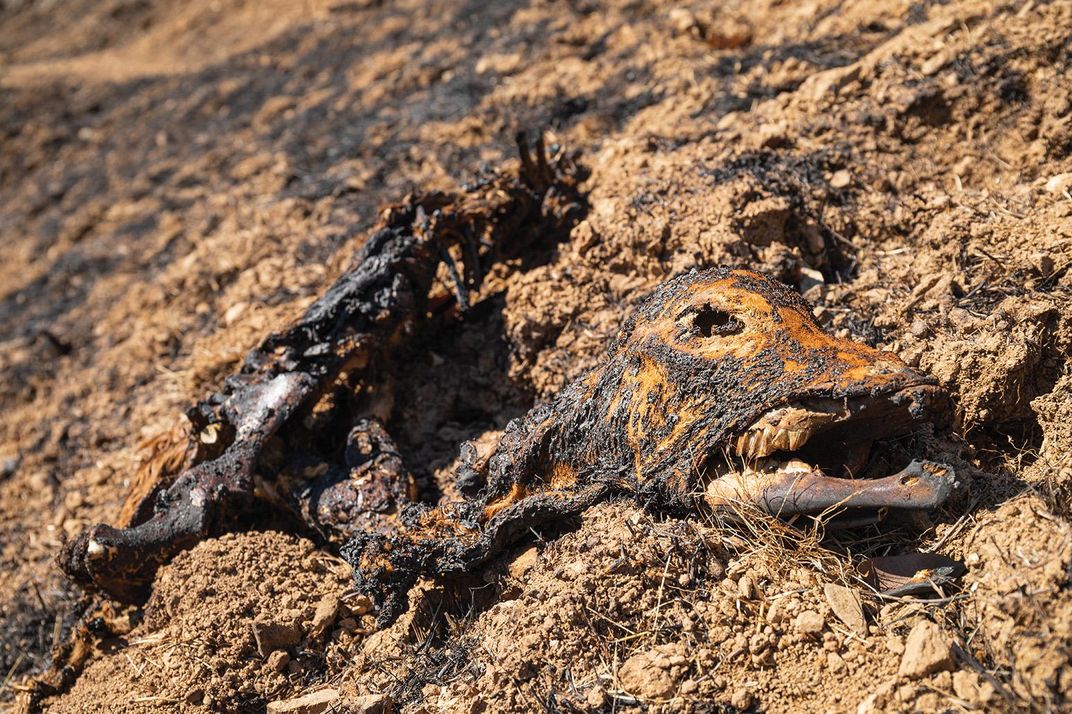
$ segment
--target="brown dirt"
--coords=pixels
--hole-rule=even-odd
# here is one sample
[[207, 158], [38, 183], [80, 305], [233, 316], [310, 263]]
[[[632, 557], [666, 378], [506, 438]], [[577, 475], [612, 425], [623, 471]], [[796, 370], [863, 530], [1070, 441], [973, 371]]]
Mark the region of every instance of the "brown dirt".
[[[348, 696], [386, 691], [402, 710], [708, 710], [713, 705], [774, 711], [1066, 708], [1072, 691], [1072, 432], [1072, 300], [1072, 86], [1068, 83], [1072, 10], [1067, 3], [734, 2], [718, 5], [650, 0], [309, 2], [16, 0], [0, 8], [0, 517], [0, 708], [39, 670], [73, 618], [77, 600], [52, 563], [62, 539], [116, 515], [147, 439], [165, 432], [267, 332], [302, 311], [342, 268], [381, 205], [411, 188], [447, 188], [512, 155], [510, 135], [519, 127], [544, 126], [583, 157], [592, 212], [547, 264], [507, 274], [504, 290], [449, 341], [414, 359], [394, 428], [425, 485], [444, 478], [459, 441], [493, 431], [597, 361], [633, 302], [661, 280], [696, 263], [745, 263], [799, 286], [831, 329], [895, 351], [954, 389], [960, 417], [954, 434], [933, 440], [967, 478], [967, 492], [934, 517], [819, 545], [759, 520], [753, 529], [648, 513], [630, 503], [605, 504], [575, 523], [535, 536], [470, 580], [422, 584], [414, 609], [392, 628], [370, 635], [360, 594], [348, 592], [345, 564], [298, 536], [270, 530], [213, 539], [167, 565], [128, 635], [107, 644], [70, 692], [47, 703], [54, 711], [262, 711], [267, 703], [331, 683]], [[966, 561], [961, 590], [930, 604], [864, 599], [868, 630], [854, 633], [831, 613], [823, 585], [853, 580], [852, 562], [865, 554], [928, 548]], [[901, 666], [909, 633], [923, 619], [941, 626], [939, 672], [917, 676]], [[267, 621], [298, 632], [284, 655], [259, 653], [252, 628]], [[337, 596], [342, 610], [321, 636], [312, 632], [318, 602]]]

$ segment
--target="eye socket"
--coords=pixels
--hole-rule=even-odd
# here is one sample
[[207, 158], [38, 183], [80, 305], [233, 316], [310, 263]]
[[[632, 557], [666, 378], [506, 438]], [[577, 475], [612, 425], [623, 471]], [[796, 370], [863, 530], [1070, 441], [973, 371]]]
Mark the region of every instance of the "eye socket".
[[717, 308], [709, 304], [704, 304], [692, 312], [692, 323], [693, 331], [703, 337], [711, 337], [715, 335], [725, 336], [738, 334], [743, 331], [744, 327], [743, 323], [728, 312]]

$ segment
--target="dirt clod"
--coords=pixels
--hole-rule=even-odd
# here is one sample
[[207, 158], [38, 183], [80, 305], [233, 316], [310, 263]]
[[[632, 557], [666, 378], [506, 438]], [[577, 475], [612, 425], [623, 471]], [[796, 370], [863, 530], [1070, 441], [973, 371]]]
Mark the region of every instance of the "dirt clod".
[[623, 663], [618, 673], [620, 684], [625, 691], [647, 699], [658, 700], [669, 699], [674, 695], [677, 685], [671, 673], [671, 666], [668, 656], [663, 652], [655, 650], [635, 654]]
[[826, 625], [825, 618], [817, 612], [813, 610], [805, 610], [797, 615], [793, 622], [794, 628], [797, 632], [806, 635], [818, 635], [822, 633]]
[[266, 666], [271, 672], [281, 673], [290, 664], [290, 655], [284, 650], [276, 650], [269, 655], [266, 662]]
[[952, 644], [939, 626], [928, 620], [921, 620], [912, 629], [905, 643], [905, 648], [898, 671], [899, 676], [919, 678], [938, 672], [952, 670], [954, 666]]
[[730, 705], [736, 709], [741, 711], [749, 709], [753, 704], [755, 700], [754, 696], [750, 690], [744, 687], [738, 687], [732, 693], [730, 699]]
[[309, 629], [309, 636], [313, 638], [320, 638], [334, 623], [339, 611], [340, 601], [338, 597], [331, 595], [327, 595], [317, 603]]

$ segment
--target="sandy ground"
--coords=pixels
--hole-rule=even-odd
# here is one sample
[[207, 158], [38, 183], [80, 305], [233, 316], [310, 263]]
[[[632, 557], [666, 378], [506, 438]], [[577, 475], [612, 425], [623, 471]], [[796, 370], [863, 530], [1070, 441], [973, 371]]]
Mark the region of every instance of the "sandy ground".
[[[633, 303], [662, 280], [695, 264], [744, 263], [799, 287], [831, 330], [893, 351], [950, 387], [958, 402], [953, 431], [922, 437], [926, 449], [955, 464], [965, 486], [941, 512], [887, 529], [816, 538], [765, 521], [747, 527], [647, 512], [628, 502], [610, 503], [526, 541], [470, 579], [418, 585], [409, 614], [379, 633], [339, 556], [275, 525], [207, 541], [166, 565], [126, 636], [107, 642], [70, 691], [45, 703], [54, 712], [265, 711], [266, 704], [330, 686], [355, 710], [450, 711], [931, 711], [1063, 709], [1072, 700], [1072, 382], [1068, 357], [1072, 344], [1072, 5], [1065, 2], [739, 2], [402, 0], [393, 2], [191, 0], [7, 0], [0, 14], [0, 709], [8, 707], [70, 627], [79, 597], [53, 564], [60, 543], [90, 524], [115, 518], [148, 440], [171, 429], [184, 409], [218, 384], [262, 336], [300, 313], [344, 266], [382, 205], [413, 189], [455, 188], [486, 164], [509, 162], [516, 129], [540, 127], [581, 156], [592, 211], [545, 265], [510, 271], [503, 289], [442, 353], [419, 356], [401, 386], [396, 432], [413, 472], [430, 484], [444, 479], [460, 440], [495, 431], [595, 363]], [[916, 549], [962, 559], [968, 574], [943, 598], [923, 602], [879, 600], [853, 576], [860, 558]], [[296, 642], [262, 653], [252, 633], [266, 622], [297, 631]], [[846, 591], [861, 598], [863, 622], [846, 615]]]

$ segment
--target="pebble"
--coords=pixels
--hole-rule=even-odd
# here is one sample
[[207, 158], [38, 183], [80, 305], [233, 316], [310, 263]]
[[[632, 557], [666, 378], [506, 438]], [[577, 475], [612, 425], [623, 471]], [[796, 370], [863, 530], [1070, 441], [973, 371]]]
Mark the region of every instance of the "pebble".
[[338, 689], [328, 688], [305, 694], [301, 696], [285, 700], [278, 700], [267, 704], [267, 714], [322, 714], [339, 702], [340, 696]]
[[1072, 188], [1072, 172], [1054, 175], [1046, 182], [1045, 187], [1048, 192], [1056, 194], [1060, 194]]
[[824, 618], [818, 613], [812, 610], [806, 610], [797, 615], [794, 621], [794, 627], [797, 632], [814, 635], [821, 633], [825, 625]]
[[727, 17], [723, 17], [716, 22], [705, 28], [705, 41], [712, 47], [719, 50], [734, 49], [745, 46], [751, 43], [753, 38], [753, 32], [751, 26], [743, 20]]
[[229, 326], [233, 324], [246, 310], [249, 306], [247, 302], [237, 302], [229, 307], [224, 314], [224, 323]]
[[256, 620], [251, 624], [258, 652], [262, 657], [266, 657], [274, 651], [283, 648], [297, 645], [301, 640], [301, 630], [295, 622], [287, 624], [262, 620]]
[[766, 613], [766, 618], [770, 623], [779, 624], [786, 619], [785, 607], [782, 600], [774, 600], [771, 604]]
[[942, 69], [946, 65], [952, 60], [952, 53], [947, 50], [942, 50], [937, 53], [922, 63], [920, 67], [920, 72], [925, 76], [932, 76]]
[[848, 171], [843, 169], [835, 172], [832, 176], [829, 183], [832, 188], [839, 189], [844, 188], [850, 185], [852, 181], [852, 174]]
[[266, 665], [268, 670], [276, 673], [280, 673], [285, 669], [290, 662], [290, 655], [284, 650], [276, 650], [268, 656]]
[[335, 595], [326, 595], [317, 604], [310, 627], [310, 636], [314, 638], [319, 638], [333, 625], [338, 614], [340, 603], [339, 598]]
[[345, 706], [341, 707], [338, 711], [350, 714], [387, 714], [394, 709], [394, 702], [388, 694], [372, 694], [350, 698], [345, 701]]
[[695, 15], [687, 9], [679, 7], [672, 8], [668, 15], [668, 19], [676, 32], [680, 34], [690, 33], [690, 31], [699, 31], [699, 23]]
[[359, 595], [351, 601], [347, 603], [347, 607], [352, 614], [356, 616], [364, 615], [372, 610], [372, 600], [366, 595]]
[[905, 649], [898, 672], [900, 676], [915, 678], [923, 677], [934, 673], [953, 669], [954, 662], [951, 642], [937, 624], [927, 620], [921, 620], [912, 629], [905, 643]]
[[852, 632], [862, 635], [867, 633], [867, 625], [862, 602], [858, 592], [852, 588], [831, 583], [824, 585], [824, 595], [835, 616], [845, 624]]
[[1050, 276], [1054, 271], [1055, 267], [1055, 263], [1053, 259], [1048, 253], [1039, 251], [1031, 254], [1030, 261], [1033, 267], [1043, 276]]
[[754, 701], [753, 695], [747, 688], [739, 687], [733, 691], [730, 702], [732, 707], [739, 710], [745, 710], [751, 707]]
[[17, 471], [19, 464], [19, 459], [15, 457], [10, 457], [8, 458], [0, 459], [0, 478], [5, 478], [12, 475]]
[[748, 600], [752, 599], [754, 588], [753, 579], [747, 574], [741, 576], [737, 583], [737, 592], [739, 597], [744, 600]]
[[771, 149], [782, 148], [788, 145], [789, 141], [789, 133], [788, 124], [784, 121], [764, 124], [760, 126], [757, 133], [760, 138], [760, 143], [761, 147]]

